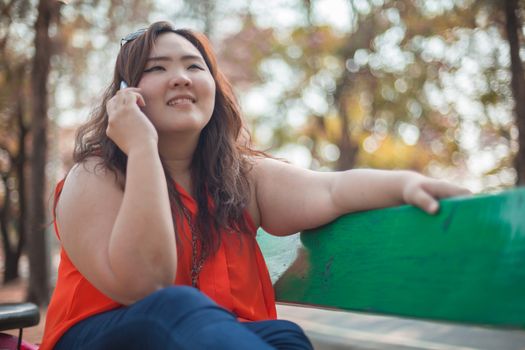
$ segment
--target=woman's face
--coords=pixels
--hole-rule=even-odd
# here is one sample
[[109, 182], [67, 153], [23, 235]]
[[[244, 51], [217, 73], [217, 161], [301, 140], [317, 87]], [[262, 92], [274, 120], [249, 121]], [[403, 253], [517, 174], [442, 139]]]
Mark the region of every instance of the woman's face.
[[179, 132], [192, 133], [199, 133], [208, 123], [213, 112], [215, 101], [215, 82], [199, 50], [185, 38], [177, 34], [170, 32], [159, 35], [146, 63], [144, 71], [138, 85], [146, 103], [142, 110], [155, 126], [161, 137], [163, 133]]

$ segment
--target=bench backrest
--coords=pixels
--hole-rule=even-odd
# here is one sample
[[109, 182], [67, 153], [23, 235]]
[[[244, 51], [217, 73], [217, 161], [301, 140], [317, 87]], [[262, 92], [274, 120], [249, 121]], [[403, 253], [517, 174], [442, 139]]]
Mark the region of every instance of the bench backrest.
[[490, 325], [500, 327], [525, 328], [525, 188], [520, 188], [496, 194], [442, 200], [439, 214], [431, 216], [412, 206], [403, 206], [346, 215], [323, 227], [286, 238], [274, 237], [259, 231], [258, 239], [271, 272], [278, 301], [349, 310], [455, 322]]

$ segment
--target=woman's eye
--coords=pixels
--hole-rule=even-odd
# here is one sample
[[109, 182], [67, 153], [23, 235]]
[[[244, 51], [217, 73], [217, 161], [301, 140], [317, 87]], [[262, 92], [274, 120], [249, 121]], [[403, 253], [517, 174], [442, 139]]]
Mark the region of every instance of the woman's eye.
[[144, 70], [145, 73], [155, 71], [163, 70], [165, 69], [161, 66], [155, 66], [148, 68]]
[[194, 64], [191, 65], [187, 68], [190, 69], [196, 69], [203, 70], [205, 69], [200, 66], [201, 65]]

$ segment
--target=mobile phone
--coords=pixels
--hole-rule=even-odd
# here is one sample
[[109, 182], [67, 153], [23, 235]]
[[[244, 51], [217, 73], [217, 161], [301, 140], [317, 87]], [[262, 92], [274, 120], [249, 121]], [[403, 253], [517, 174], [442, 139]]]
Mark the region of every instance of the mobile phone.
[[129, 87], [127, 83], [123, 80], [121, 80], [120, 83], [120, 90], [124, 89]]

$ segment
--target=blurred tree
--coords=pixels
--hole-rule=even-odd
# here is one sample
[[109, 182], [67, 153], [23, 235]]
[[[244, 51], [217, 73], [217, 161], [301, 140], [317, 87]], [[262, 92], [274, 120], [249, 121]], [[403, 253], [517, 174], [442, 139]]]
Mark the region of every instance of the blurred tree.
[[[394, 1], [384, 0], [352, 1], [348, 3], [350, 24], [346, 29], [336, 28], [316, 18], [318, 1], [302, 1], [304, 22], [274, 36], [269, 56], [259, 60], [258, 70], [261, 86], [253, 87], [254, 91], [273, 90], [278, 108], [264, 108], [256, 122], [255, 135], [259, 135], [257, 126], [271, 125], [274, 137], [265, 145], [276, 149], [283, 147], [291, 140], [298, 140], [312, 154], [312, 166], [345, 169], [356, 166], [400, 167], [433, 173], [438, 176], [467, 178], [464, 174], [470, 171], [471, 177], [480, 176], [481, 186], [487, 189], [513, 185], [512, 160], [516, 138], [509, 108], [511, 101], [509, 71], [510, 62], [505, 59], [505, 40], [502, 34], [502, 13], [491, 8], [497, 1], [471, 1], [425, 2], [416, 0]], [[243, 61], [234, 59], [232, 65], [241, 66]], [[248, 29], [245, 25], [237, 36]], [[299, 116], [308, 117], [306, 124]], [[281, 85], [280, 89], [275, 88], [277, 80]], [[260, 32], [270, 28], [256, 28]]]
[[[424, 66], [413, 69], [421, 73], [415, 78], [420, 80], [412, 83], [409, 69], [413, 55], [399, 49], [405, 29], [401, 20], [393, 21], [388, 18], [387, 11], [394, 10], [399, 15], [399, 11], [394, 7], [401, 2], [392, 2], [377, 6], [370, 5], [369, 11], [360, 11], [354, 2], [350, 2], [354, 25], [343, 33], [338, 33], [332, 28], [326, 25], [313, 24], [311, 18], [314, 11], [310, 8], [315, 2], [305, 1], [307, 24], [303, 27], [297, 27], [281, 44], [289, 49], [280, 51], [281, 57], [293, 70], [302, 72], [301, 77], [283, 95], [280, 103], [285, 106], [290, 106], [292, 100], [306, 107], [310, 114], [310, 120], [303, 132], [309, 141], [308, 146], [318, 164], [343, 169], [351, 168], [357, 164], [370, 166], [371, 159], [365, 160], [358, 156], [361, 144], [368, 134], [380, 144], [389, 136], [400, 139], [397, 129], [401, 121], [412, 121], [409, 101], [416, 103], [424, 97], [418, 87], [425, 81]], [[420, 156], [411, 158], [415, 161], [397, 165], [420, 170], [427, 164], [419, 159], [429, 159], [424, 147], [414, 152]], [[394, 66], [395, 62], [388, 62], [381, 51], [387, 46], [404, 56], [408, 62]], [[320, 95], [329, 105], [320, 109], [310, 102], [312, 93]], [[434, 111], [424, 100], [416, 106], [421, 109], [420, 113]], [[338, 155], [326, 157], [324, 149], [337, 151]], [[382, 44], [388, 38], [395, 42]], [[396, 166], [390, 162], [388, 166]], [[408, 86], [415, 87], [409, 90]]]
[[47, 219], [45, 198], [46, 186], [47, 137], [48, 111], [48, 81], [52, 52], [51, 38], [49, 34], [50, 28], [57, 25], [61, 2], [54, 0], [40, 0], [38, 6], [38, 14], [34, 29], [35, 33], [34, 43], [35, 51], [33, 59], [31, 78], [32, 122], [31, 126], [32, 146], [31, 169], [31, 198], [29, 208], [30, 228], [28, 238], [28, 253], [30, 268], [30, 274], [28, 294], [28, 300], [40, 305], [46, 305], [50, 299], [49, 270], [49, 257], [46, 239], [46, 223]]
[[[12, 0], [0, 3], [0, 108], [0, 232], [2, 239], [4, 266], [4, 283], [17, 278], [19, 274], [18, 263], [21, 254], [26, 247], [30, 262], [30, 285], [27, 297], [39, 303], [47, 303], [49, 284], [48, 264], [49, 258], [44, 232], [49, 223], [47, 203], [49, 188], [54, 185], [56, 178], [48, 172], [62, 162], [66, 162], [71, 158], [71, 154], [57, 156], [60, 150], [51, 142], [51, 156], [46, 156], [47, 141], [49, 132], [60, 135], [57, 131], [56, 115], [65, 110], [84, 108], [91, 103], [89, 96], [99, 95], [99, 91], [91, 88], [94, 78], [102, 77], [98, 61], [105, 62], [107, 57], [114, 59], [120, 37], [146, 23], [153, 8], [152, 1], [129, 1], [117, 0], [77, 1], [62, 8], [62, 15], [58, 17], [58, 8], [64, 3], [56, 0], [39, 3], [38, 7], [28, 0]], [[24, 181], [30, 168], [29, 160], [33, 161], [34, 171], [30, 182]], [[29, 135], [29, 126], [33, 116], [33, 130]], [[29, 208], [32, 212], [31, 221], [27, 219]], [[121, 18], [131, 18], [125, 22]], [[25, 190], [30, 184], [31, 190]]]
[[[520, 2], [517, 0], [505, 0], [505, 27], [510, 51], [512, 79], [511, 83], [515, 106], [516, 122], [519, 134], [519, 148], [515, 160], [515, 166], [517, 173], [517, 183], [521, 185], [525, 184], [525, 78], [522, 59], [520, 57], [520, 33], [523, 33], [521, 17], [525, 13], [520, 7]], [[521, 1], [522, 5], [525, 2]]]
[[192, 18], [203, 23], [202, 27], [202, 31], [207, 37], [211, 37], [215, 32], [215, 22], [219, 19], [218, 13], [217, 0], [201, 0], [199, 1], [184, 1], [185, 9], [174, 15], [175, 18], [188, 17]]
[[[35, 25], [35, 53], [32, 78], [33, 120], [32, 137], [32, 156], [31, 211], [31, 239], [28, 243], [28, 252], [30, 263], [30, 283], [27, 298], [39, 304], [46, 304], [49, 300], [49, 255], [47, 251], [45, 229], [49, 222], [44, 197], [47, 189], [55, 183], [55, 177], [46, 182], [46, 170], [49, 160], [55, 160], [57, 155], [47, 158], [48, 118], [48, 90], [55, 99], [53, 105], [55, 113], [59, 110], [54, 103], [60, 103], [62, 108], [71, 108], [76, 105], [89, 103], [85, 98], [89, 87], [79, 83], [89, 80], [90, 75], [99, 73], [101, 67], [92, 65], [94, 58], [104, 61], [104, 53], [109, 56], [108, 51], [113, 53], [119, 46], [120, 38], [129, 32], [136, 30], [137, 25], [146, 23], [151, 7], [151, 2], [137, 0], [130, 2], [119, 0], [101, 1], [79, 1], [65, 7], [62, 15], [58, 16], [58, 7], [61, 3], [54, 0], [41, 0], [39, 7], [39, 16]], [[61, 100], [65, 96], [71, 100], [72, 104], [66, 104]], [[64, 90], [70, 87], [69, 96]], [[55, 33], [53, 37], [48, 36], [51, 31]], [[131, 18], [123, 22], [122, 18]], [[99, 92], [90, 92], [93, 96]], [[48, 85], [47, 77], [51, 77]]]
[[3, 256], [4, 260], [3, 283], [7, 283], [19, 277], [19, 260], [25, 245], [27, 213], [26, 206], [26, 159], [25, 142], [29, 124], [28, 107], [29, 94], [28, 89], [28, 79], [30, 63], [30, 54], [24, 51], [28, 42], [19, 36], [25, 36], [24, 30], [17, 27], [17, 23], [25, 21], [32, 17], [33, 11], [28, 1], [21, 1], [13, 0], [0, 5], [0, 48], [0, 187], [0, 233], [2, 238]]
[[149, 24], [149, 18], [155, 9], [152, 0], [143, 1], [137, 0], [100, 0], [94, 1], [80, 0], [69, 3], [63, 10], [61, 18], [60, 29], [56, 34], [53, 44], [58, 55], [53, 61], [53, 65], [50, 94], [54, 97], [53, 103], [54, 113], [51, 117], [53, 121], [60, 122], [56, 116], [62, 114], [76, 114], [76, 123], [81, 122], [85, 118], [113, 74], [112, 68], [120, 45], [120, 39], [126, 35]]

